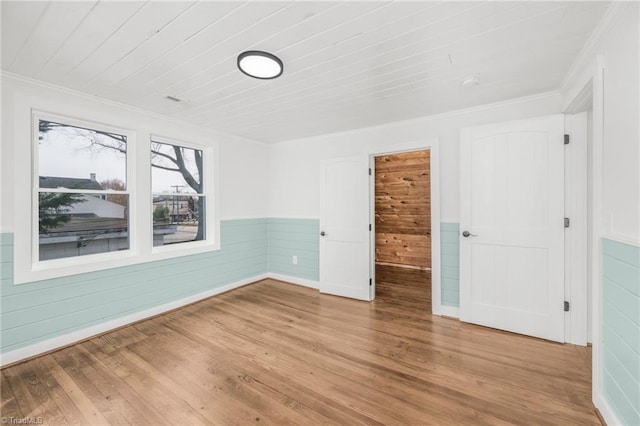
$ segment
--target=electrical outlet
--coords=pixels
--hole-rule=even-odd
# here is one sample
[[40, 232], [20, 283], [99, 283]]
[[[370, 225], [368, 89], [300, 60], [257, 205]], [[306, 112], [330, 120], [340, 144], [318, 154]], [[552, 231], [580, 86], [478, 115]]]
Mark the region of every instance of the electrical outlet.
[[299, 264], [298, 263], [298, 258], [295, 254], [293, 257], [292, 255], [292, 263], [295, 265]]

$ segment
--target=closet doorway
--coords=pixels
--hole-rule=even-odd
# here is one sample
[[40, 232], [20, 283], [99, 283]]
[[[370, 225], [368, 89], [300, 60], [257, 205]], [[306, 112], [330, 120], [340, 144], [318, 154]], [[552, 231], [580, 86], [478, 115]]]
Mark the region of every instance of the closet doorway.
[[430, 149], [381, 155], [375, 157], [374, 177], [375, 241], [375, 285], [376, 299], [396, 304], [417, 304], [431, 312], [432, 306], [432, 287], [431, 270], [432, 266], [431, 245], [431, 198]]

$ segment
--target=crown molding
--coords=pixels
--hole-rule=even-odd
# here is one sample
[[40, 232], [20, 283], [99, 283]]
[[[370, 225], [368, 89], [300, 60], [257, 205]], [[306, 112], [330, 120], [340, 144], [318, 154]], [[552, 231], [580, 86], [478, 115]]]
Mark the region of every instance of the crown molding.
[[591, 69], [591, 65], [597, 55], [596, 48], [598, 44], [602, 39], [614, 26], [615, 22], [626, 6], [626, 2], [617, 2], [613, 1], [603, 16], [596, 26], [565, 76], [560, 87], [561, 93], [566, 93], [574, 84], [574, 83], [584, 71], [586, 69]]
[[221, 139], [228, 138], [239, 140], [243, 142], [264, 146], [268, 145], [267, 143], [207, 127], [194, 124], [148, 110], [123, 103], [111, 100], [95, 95], [47, 82], [35, 79], [0, 69], [0, 77], [3, 79], [7, 78], [17, 82], [36, 86], [60, 92], [65, 94], [82, 98], [101, 103], [101, 104], [126, 110], [160, 120], [178, 125], [187, 127], [200, 132], [211, 134]]

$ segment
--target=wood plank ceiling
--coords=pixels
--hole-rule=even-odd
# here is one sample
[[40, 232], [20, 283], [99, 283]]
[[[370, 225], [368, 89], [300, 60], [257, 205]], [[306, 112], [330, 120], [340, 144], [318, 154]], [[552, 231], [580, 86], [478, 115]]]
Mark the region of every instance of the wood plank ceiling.
[[[76, 2], [2, 1], [2, 70], [160, 113], [191, 123], [266, 142], [274, 142], [380, 124], [557, 89], [570, 66], [608, 6], [608, 2], [288, 2], [84, 1]], [[270, 81], [253, 80], [236, 70], [236, 55], [251, 48], [276, 53], [286, 65], [283, 77]], [[461, 79], [477, 73], [481, 84], [471, 89], [461, 88]], [[178, 97], [182, 102], [169, 101], [166, 96]]]

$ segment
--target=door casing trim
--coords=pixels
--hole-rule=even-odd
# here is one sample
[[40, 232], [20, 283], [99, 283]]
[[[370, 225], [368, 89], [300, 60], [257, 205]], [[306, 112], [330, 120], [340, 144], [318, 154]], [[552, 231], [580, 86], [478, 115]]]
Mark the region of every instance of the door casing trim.
[[[369, 178], [369, 209], [370, 223], [372, 227], [370, 234], [370, 274], [372, 281], [370, 289], [370, 300], [375, 299], [375, 178], [375, 157], [385, 155], [424, 150], [430, 150], [430, 190], [431, 212], [431, 273], [432, 313], [436, 315], [443, 315], [443, 307], [441, 301], [441, 275], [440, 252], [440, 181], [439, 138], [434, 138], [414, 141], [388, 146], [383, 149], [368, 149], [364, 154], [368, 159], [368, 163], [372, 172]], [[445, 311], [450, 317], [454, 310], [449, 309]]]

